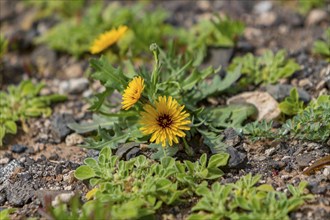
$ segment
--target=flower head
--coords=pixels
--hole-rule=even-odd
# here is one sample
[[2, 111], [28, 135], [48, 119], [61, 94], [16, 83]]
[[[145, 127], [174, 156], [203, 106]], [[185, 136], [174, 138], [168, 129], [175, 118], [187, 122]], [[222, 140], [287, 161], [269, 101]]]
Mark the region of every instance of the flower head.
[[143, 90], [144, 88], [144, 79], [143, 79], [139, 76], [134, 78], [133, 79], [124, 91], [124, 93], [122, 99], [122, 108], [126, 110], [127, 110], [133, 106], [140, 98]]
[[151, 142], [162, 143], [162, 146], [165, 147], [167, 142], [171, 147], [173, 144], [173, 142], [178, 143], [178, 137], [183, 137], [186, 135], [184, 130], [190, 130], [190, 127], [188, 126], [191, 122], [188, 118], [190, 114], [183, 111], [184, 105], [180, 106], [177, 101], [170, 96], [168, 98], [165, 96], [161, 97], [161, 95], [156, 102], [154, 106], [147, 104], [144, 107], [144, 112], [141, 113], [141, 118], [140, 123], [142, 126], [140, 129], [144, 135], [152, 134], [150, 140]]
[[124, 34], [127, 30], [128, 29], [127, 26], [121, 26], [116, 29], [115, 28], [100, 35], [95, 39], [90, 49], [90, 51], [92, 54], [96, 54], [102, 51], [118, 41]]

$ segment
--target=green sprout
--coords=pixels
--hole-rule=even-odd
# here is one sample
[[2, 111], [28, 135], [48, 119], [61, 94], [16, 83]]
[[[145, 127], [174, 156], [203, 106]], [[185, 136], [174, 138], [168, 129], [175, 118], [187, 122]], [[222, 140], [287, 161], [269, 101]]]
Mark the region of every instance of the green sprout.
[[318, 40], [314, 42], [313, 51], [315, 54], [319, 54], [323, 57], [329, 62], [330, 62], [330, 28], [329, 28], [324, 32], [323, 39], [325, 40]]

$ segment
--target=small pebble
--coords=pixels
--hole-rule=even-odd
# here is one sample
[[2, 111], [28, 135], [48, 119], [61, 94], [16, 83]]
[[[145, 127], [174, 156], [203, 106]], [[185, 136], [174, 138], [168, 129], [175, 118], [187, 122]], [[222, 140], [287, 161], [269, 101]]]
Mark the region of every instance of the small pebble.
[[275, 148], [270, 148], [266, 150], [265, 153], [267, 156], [270, 156], [274, 154], [275, 152]]
[[68, 135], [65, 140], [67, 146], [75, 146], [83, 143], [84, 142], [84, 138], [80, 135], [76, 133], [75, 133]]
[[72, 188], [72, 186], [70, 184], [69, 186], [65, 186], [64, 189], [65, 190], [71, 190]]
[[285, 156], [281, 159], [282, 161], [285, 160], [292, 158], [289, 156]]
[[272, 6], [272, 2], [270, 1], [262, 1], [260, 2], [255, 5], [253, 10], [257, 13], [259, 13], [259, 14], [267, 12], [271, 10], [273, 5]]
[[53, 201], [52, 202], [52, 206], [54, 207], [58, 205], [62, 202], [64, 203], [68, 203], [73, 196], [75, 195], [74, 192], [70, 192], [68, 193], [64, 193], [57, 195]]
[[310, 11], [308, 16], [306, 20], [306, 24], [307, 26], [311, 26], [319, 23], [327, 19], [328, 15], [326, 11], [324, 10], [319, 9], [315, 9], [311, 11]]
[[17, 144], [15, 144], [11, 146], [11, 151], [14, 153], [20, 153], [18, 154], [25, 152], [27, 149], [27, 147], [23, 145]]
[[330, 166], [328, 166], [326, 167], [325, 168], [323, 172], [323, 175], [328, 178], [330, 177]]
[[281, 179], [286, 180], [290, 179], [291, 177], [288, 175], [283, 175], [282, 174]]
[[1, 158], [0, 160], [0, 164], [6, 164], [11, 160], [9, 158], [5, 157], [6, 158]]
[[73, 170], [68, 173], [64, 175], [63, 176], [63, 181], [70, 183], [69, 184], [73, 183], [75, 179], [74, 175], [74, 171]]

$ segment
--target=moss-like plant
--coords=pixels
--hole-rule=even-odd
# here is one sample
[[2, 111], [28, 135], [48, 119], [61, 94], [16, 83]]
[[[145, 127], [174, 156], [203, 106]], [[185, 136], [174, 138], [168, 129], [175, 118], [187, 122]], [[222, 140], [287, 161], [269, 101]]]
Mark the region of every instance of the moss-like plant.
[[3, 143], [2, 141], [6, 134], [16, 134], [17, 130], [17, 122], [21, 123], [24, 131], [29, 130], [26, 124], [26, 120], [31, 117], [45, 116], [49, 116], [51, 113], [51, 108], [48, 106], [53, 102], [64, 101], [67, 97], [60, 95], [54, 95], [40, 96], [38, 95], [41, 90], [46, 85], [42, 84], [34, 84], [30, 81], [23, 81], [17, 86], [12, 85], [8, 86], [8, 92], [0, 91], [0, 147]]
[[279, 107], [282, 113], [283, 113], [286, 115], [295, 115], [300, 112], [304, 109], [304, 102], [299, 100], [299, 96], [297, 88], [293, 88], [290, 92], [290, 96], [285, 98], [285, 100], [279, 104]]
[[238, 57], [234, 58], [228, 69], [232, 70], [238, 67], [238, 66], [242, 66], [241, 72], [243, 76], [240, 81], [240, 85], [245, 86], [252, 84], [256, 85], [261, 84], [272, 84], [276, 83], [280, 79], [288, 77], [298, 70], [300, 70], [300, 66], [292, 59], [286, 59], [286, 50], [280, 50], [275, 55], [272, 51], [268, 50], [263, 53], [263, 56], [257, 57], [250, 53], [242, 57]]
[[296, 139], [313, 141], [318, 142], [326, 142], [330, 137], [330, 95], [322, 95], [316, 100], [311, 102], [305, 109], [298, 112], [292, 119], [288, 119], [282, 126], [280, 129], [272, 129], [272, 122], [255, 122], [247, 124], [244, 129], [245, 133], [250, 135], [251, 140], [258, 140], [263, 138], [276, 139]]
[[288, 214], [303, 204], [305, 200], [313, 198], [312, 195], [305, 195], [304, 190], [307, 186], [307, 182], [301, 182], [297, 188], [293, 187], [292, 185], [288, 185], [288, 189], [291, 194], [290, 198], [284, 193], [275, 191], [271, 185], [264, 184], [256, 187], [256, 183], [260, 180], [260, 176], [253, 176], [250, 174], [243, 177], [237, 182], [232, 184], [222, 185], [217, 182], [212, 185], [210, 190], [207, 186], [201, 186], [197, 188], [196, 192], [201, 198], [198, 202], [192, 209], [193, 213], [187, 218], [190, 220], [223, 219], [289, 219]]

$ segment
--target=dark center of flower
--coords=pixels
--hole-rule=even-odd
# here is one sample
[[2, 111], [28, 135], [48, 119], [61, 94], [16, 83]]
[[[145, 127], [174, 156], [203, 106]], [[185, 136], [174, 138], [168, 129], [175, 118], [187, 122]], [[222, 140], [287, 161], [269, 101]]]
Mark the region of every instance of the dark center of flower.
[[166, 114], [162, 115], [157, 118], [158, 125], [162, 127], [162, 128], [166, 128], [168, 127], [172, 124], [172, 120], [170, 116]]

